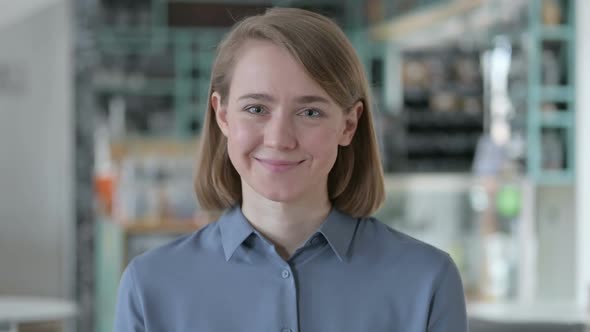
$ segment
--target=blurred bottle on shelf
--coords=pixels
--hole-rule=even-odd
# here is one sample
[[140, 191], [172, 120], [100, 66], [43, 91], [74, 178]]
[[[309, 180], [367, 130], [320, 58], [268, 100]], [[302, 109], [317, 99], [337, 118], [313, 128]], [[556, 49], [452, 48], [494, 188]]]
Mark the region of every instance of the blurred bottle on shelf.
[[120, 163], [120, 180], [117, 185], [114, 206], [115, 204], [114, 218], [118, 221], [128, 223], [140, 222], [150, 224], [157, 224], [169, 222], [190, 222], [199, 218], [200, 211], [193, 188], [193, 171], [195, 163], [194, 156], [178, 155], [170, 151], [165, 151], [160, 153], [136, 154], [128, 154]]
[[437, 91], [432, 93], [430, 99], [430, 103], [432, 111], [437, 112], [457, 112], [458, 108], [458, 103], [457, 96], [452, 92], [448, 91], [444, 91], [440, 90], [442, 91]]
[[554, 129], [554, 130], [545, 129], [542, 133], [541, 141], [542, 157], [542, 168], [545, 170], [561, 170], [564, 168], [565, 158], [565, 149], [563, 141], [562, 133], [558, 130]]
[[560, 2], [565, 2], [565, 0], [543, 0], [542, 12], [543, 24], [545, 25], [549, 25], [553, 26], [561, 24], [563, 21], [563, 16], [561, 8]]
[[544, 49], [542, 52], [542, 83], [545, 85], [559, 85], [561, 75], [560, 68], [557, 56], [555, 51], [551, 49]]
[[109, 132], [108, 128], [104, 123], [100, 123], [95, 130], [94, 137], [94, 144], [95, 146], [93, 179], [95, 196], [97, 205], [97, 209], [100, 214], [111, 215], [112, 211], [115, 182], [115, 172], [112, 161], [110, 157], [109, 138]]

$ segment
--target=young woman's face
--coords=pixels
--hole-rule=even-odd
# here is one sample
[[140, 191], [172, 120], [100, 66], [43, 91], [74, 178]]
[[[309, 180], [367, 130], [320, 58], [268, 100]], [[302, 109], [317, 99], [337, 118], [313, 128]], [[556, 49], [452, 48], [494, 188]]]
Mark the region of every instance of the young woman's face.
[[[312, 199], [324, 199], [327, 194], [327, 177], [336, 160], [339, 145], [349, 145], [362, 110], [362, 103], [358, 103], [346, 114], [305, 71], [286, 50], [266, 41], [249, 41], [243, 47], [233, 72], [229, 96], [221, 96], [217, 93], [212, 94], [211, 100], [219, 127], [227, 139], [229, 157], [241, 177], [244, 190], [253, 190], [258, 194], [276, 202], [293, 202]], [[221, 97], [227, 97], [226, 103], [221, 104]]]

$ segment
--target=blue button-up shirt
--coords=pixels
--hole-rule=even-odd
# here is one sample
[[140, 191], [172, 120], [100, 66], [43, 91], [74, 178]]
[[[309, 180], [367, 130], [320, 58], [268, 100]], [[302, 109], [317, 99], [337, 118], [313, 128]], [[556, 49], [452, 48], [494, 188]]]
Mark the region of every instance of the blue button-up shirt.
[[119, 332], [223, 332], [238, 331], [267, 332], [354, 332], [377, 331], [422, 332], [426, 331], [465, 332], [467, 328], [464, 295], [457, 267], [446, 253], [392, 229], [374, 218], [353, 218], [334, 208], [319, 229], [286, 262], [278, 253], [272, 243], [253, 228], [238, 206], [229, 210], [217, 221], [196, 232], [134, 258], [126, 268], [119, 288], [114, 331]]

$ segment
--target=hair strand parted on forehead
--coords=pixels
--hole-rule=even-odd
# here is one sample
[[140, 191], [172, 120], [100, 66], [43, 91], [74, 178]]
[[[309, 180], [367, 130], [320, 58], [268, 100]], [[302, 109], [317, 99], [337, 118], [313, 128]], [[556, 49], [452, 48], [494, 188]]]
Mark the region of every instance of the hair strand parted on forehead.
[[355, 50], [339, 27], [331, 20], [323, 16], [306, 10], [289, 8], [273, 8], [261, 15], [249, 17], [237, 23], [218, 46], [216, 58], [213, 64], [206, 111], [195, 181], [195, 190], [201, 206], [206, 211], [219, 212], [242, 202], [240, 177], [227, 156], [227, 140], [218, 127], [210, 100], [212, 93], [217, 92], [221, 95], [222, 103], [226, 103], [233, 71], [242, 47], [250, 40], [264, 40], [286, 49], [302, 66], [310, 77], [319, 84], [334, 101], [347, 113], [358, 100], [363, 103], [364, 108], [358, 123], [356, 132], [350, 145], [339, 147], [337, 159], [328, 179], [328, 194], [336, 208], [355, 217], [369, 216], [379, 208], [385, 196], [383, 174], [372, 117], [372, 103], [367, 78]]

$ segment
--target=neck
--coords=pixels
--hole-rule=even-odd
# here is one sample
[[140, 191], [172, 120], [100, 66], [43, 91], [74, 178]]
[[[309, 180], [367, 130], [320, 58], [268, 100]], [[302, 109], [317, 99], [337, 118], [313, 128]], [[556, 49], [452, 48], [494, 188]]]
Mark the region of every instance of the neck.
[[317, 230], [327, 217], [332, 207], [326, 193], [320, 197], [312, 197], [293, 202], [277, 202], [269, 200], [260, 195], [243, 183], [243, 193], [242, 212], [255, 229], [272, 242], [280, 256], [287, 260], [291, 257], [294, 252], [298, 248]]

